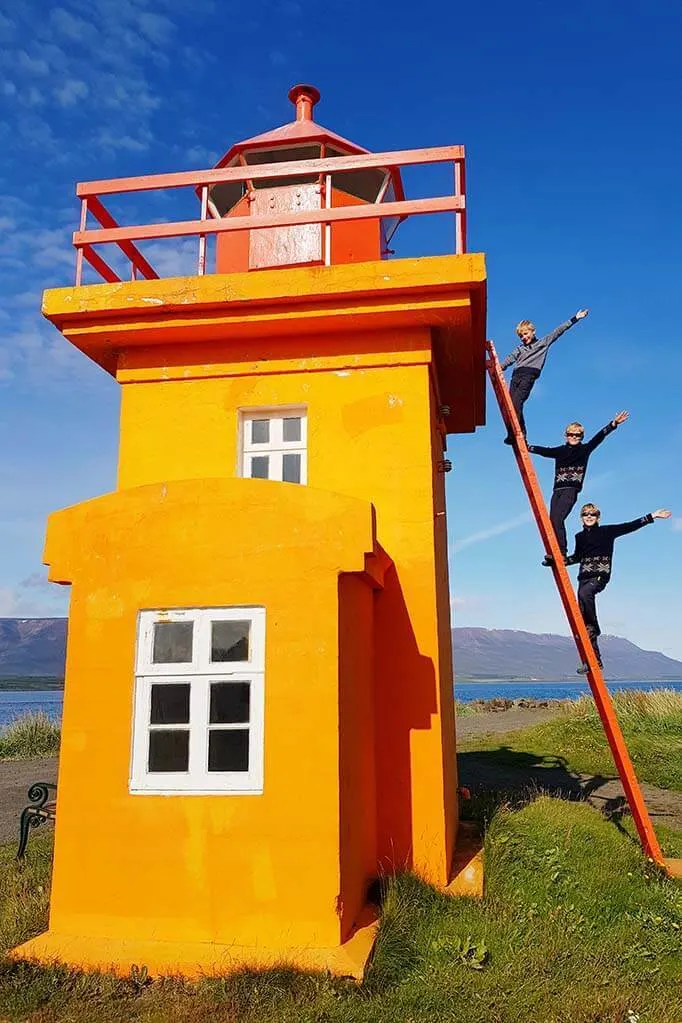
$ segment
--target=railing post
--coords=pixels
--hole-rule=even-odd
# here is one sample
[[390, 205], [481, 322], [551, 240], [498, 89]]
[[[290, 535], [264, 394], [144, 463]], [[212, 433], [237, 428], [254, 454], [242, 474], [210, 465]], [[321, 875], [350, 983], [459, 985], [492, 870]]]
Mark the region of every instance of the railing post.
[[[466, 235], [466, 206], [461, 210], [455, 212], [455, 251], [458, 255], [466, 253], [466, 246], [467, 242]], [[465, 188], [465, 170], [463, 158], [454, 160], [454, 190], [456, 196], [461, 196], [466, 203]]]
[[[204, 275], [206, 267], [206, 250], [207, 242], [205, 234], [200, 234], [199, 240], [198, 275]], [[204, 185], [201, 189], [201, 208], [200, 217], [201, 221], [207, 220], [208, 198], [208, 186]]]
[[[80, 245], [77, 249], [76, 261], [75, 284], [78, 288], [82, 282], [83, 258], [83, 251]], [[86, 228], [88, 208], [88, 198], [81, 199], [81, 210], [79, 231], [83, 232]]]

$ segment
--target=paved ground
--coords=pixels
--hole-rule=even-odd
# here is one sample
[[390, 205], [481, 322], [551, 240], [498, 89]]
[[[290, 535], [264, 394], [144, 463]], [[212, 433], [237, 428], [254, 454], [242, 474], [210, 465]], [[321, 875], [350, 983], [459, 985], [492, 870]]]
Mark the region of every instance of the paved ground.
[[[37, 781], [56, 783], [57, 769], [57, 758], [0, 762], [0, 844], [9, 842], [18, 841], [20, 812], [28, 803], [27, 792], [31, 784]], [[52, 824], [44, 824], [44, 828], [52, 827]]]

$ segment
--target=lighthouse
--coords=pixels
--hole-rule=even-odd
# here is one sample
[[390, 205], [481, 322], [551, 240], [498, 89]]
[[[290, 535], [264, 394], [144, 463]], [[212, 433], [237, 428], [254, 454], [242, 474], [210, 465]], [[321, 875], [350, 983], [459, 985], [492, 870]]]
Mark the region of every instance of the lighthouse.
[[[446, 437], [484, 424], [486, 269], [483, 256], [466, 252], [463, 148], [456, 146], [373, 154], [316, 123], [319, 94], [311, 85], [292, 88], [293, 121], [232, 146], [214, 169], [80, 184], [75, 286], [46, 291], [42, 311], [67, 340], [116, 379], [122, 392], [117, 490], [50, 515], [44, 555], [52, 582], [72, 585], [49, 930], [14, 950], [14, 956], [129, 972], [131, 965], [189, 975], [285, 962], [361, 977], [374, 938], [377, 912], [368, 896], [378, 878], [407, 868], [444, 890], [456, 880], [458, 828], [455, 731], [445, 503]], [[196, 219], [120, 226], [105, 206], [110, 194], [143, 196], [154, 189], [185, 189], [196, 203]], [[452, 254], [401, 258], [400, 222], [430, 213], [453, 214]], [[150, 238], [171, 247], [195, 238], [197, 258], [191, 274], [161, 278], [143, 251]], [[408, 198], [400, 169], [433, 163], [451, 166], [453, 186], [446, 196]], [[84, 282], [86, 263], [100, 282]]]

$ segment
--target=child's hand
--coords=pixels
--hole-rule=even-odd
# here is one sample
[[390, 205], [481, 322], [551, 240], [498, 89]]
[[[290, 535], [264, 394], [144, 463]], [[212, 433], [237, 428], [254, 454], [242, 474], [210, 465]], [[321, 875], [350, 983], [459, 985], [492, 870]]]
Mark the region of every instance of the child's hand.
[[580, 309], [575, 315], [575, 319], [580, 319], [584, 318], [588, 315], [589, 311], [588, 309]]
[[670, 518], [672, 514], [671, 511], [664, 509], [660, 509], [652, 513], [652, 518], [656, 519], [658, 518], [662, 519], [666, 519]]
[[629, 412], [624, 410], [620, 412], [616, 415], [612, 421], [612, 425], [616, 426], [623, 424], [629, 417]]

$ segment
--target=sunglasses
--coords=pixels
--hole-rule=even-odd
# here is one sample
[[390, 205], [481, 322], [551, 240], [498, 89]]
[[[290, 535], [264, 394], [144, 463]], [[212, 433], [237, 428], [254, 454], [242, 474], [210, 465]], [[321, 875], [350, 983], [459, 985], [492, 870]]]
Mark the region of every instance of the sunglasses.
[[582, 513], [581, 516], [583, 518], [598, 518], [599, 516], [595, 513], [591, 513], [587, 512], [589, 513]]
[[580, 438], [584, 435], [583, 434], [579, 432], [567, 432], [566, 435], [568, 437], [576, 437]]

